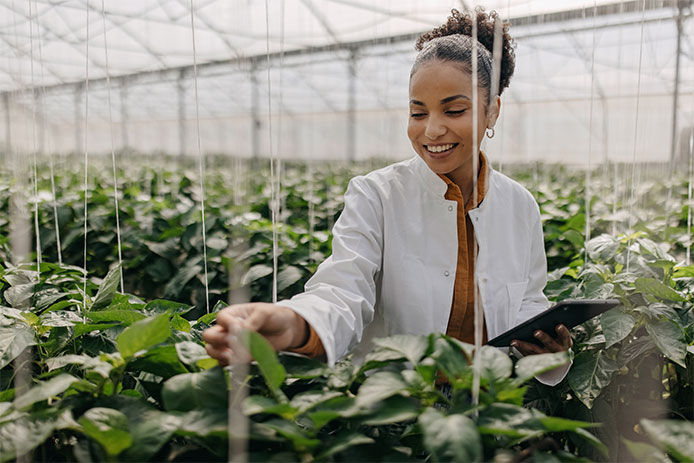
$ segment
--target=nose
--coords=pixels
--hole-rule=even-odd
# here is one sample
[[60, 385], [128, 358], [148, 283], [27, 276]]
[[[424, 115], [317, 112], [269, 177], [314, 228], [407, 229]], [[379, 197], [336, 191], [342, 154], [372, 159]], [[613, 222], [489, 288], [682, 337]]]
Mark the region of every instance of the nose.
[[425, 136], [430, 139], [434, 140], [445, 134], [447, 129], [443, 122], [440, 118], [432, 114], [428, 117], [425, 130]]

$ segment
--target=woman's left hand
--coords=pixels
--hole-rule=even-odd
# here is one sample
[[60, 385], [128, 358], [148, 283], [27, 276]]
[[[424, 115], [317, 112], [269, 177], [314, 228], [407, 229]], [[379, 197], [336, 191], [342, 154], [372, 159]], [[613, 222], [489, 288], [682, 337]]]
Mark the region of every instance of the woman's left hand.
[[569, 330], [565, 326], [560, 324], [555, 327], [557, 335], [555, 339], [543, 331], [539, 330], [534, 333], [535, 338], [544, 344], [544, 348], [536, 344], [517, 340], [511, 341], [511, 346], [517, 349], [523, 356], [546, 353], [552, 353], [566, 351], [572, 347], [573, 343]]

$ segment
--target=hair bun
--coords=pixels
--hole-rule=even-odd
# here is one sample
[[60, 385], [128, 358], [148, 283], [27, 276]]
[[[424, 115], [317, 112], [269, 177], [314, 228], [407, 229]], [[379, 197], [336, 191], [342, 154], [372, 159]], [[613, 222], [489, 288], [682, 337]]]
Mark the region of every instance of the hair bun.
[[477, 7], [473, 10], [469, 10], [462, 13], [456, 9], [451, 9], [451, 14], [443, 25], [421, 35], [414, 46], [418, 51], [422, 50], [426, 43], [437, 38], [458, 34], [472, 37], [473, 20], [477, 21], [477, 40], [493, 55], [495, 36], [495, 23], [501, 22], [502, 53], [499, 88], [499, 94], [508, 86], [515, 67], [515, 43], [508, 32], [509, 24], [501, 19], [496, 11], [485, 12], [483, 7]]

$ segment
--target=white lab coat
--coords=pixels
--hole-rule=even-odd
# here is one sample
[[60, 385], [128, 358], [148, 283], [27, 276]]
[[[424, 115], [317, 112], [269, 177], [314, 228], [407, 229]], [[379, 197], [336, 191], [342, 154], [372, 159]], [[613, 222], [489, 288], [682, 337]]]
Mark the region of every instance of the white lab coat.
[[[323, 262], [305, 286], [305, 292], [277, 303], [294, 310], [310, 323], [322, 341], [330, 365], [350, 351], [357, 363], [372, 349], [372, 339], [399, 334], [426, 334], [446, 331], [451, 309], [458, 250], [456, 201], [444, 199], [447, 186], [417, 155], [409, 159], [352, 179], [345, 194], [344, 209], [333, 229], [332, 255]], [[476, 272], [488, 335], [490, 339], [547, 308], [549, 303], [543, 293], [547, 275], [542, 228], [538, 206], [531, 194], [519, 184], [488, 167], [487, 190], [483, 202], [469, 213], [479, 247]], [[546, 384], [555, 384], [564, 377], [568, 367], [551, 375], [542, 378]]]

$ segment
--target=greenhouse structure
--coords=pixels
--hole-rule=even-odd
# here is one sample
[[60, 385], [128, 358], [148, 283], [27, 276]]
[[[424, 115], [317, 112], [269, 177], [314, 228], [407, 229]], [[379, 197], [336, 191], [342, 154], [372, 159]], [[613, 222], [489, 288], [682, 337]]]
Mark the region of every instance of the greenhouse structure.
[[687, 0], [0, 0], [0, 235], [0, 461], [457, 461], [461, 462], [694, 461], [694, 265], [692, 261], [694, 153], [694, 1]]

